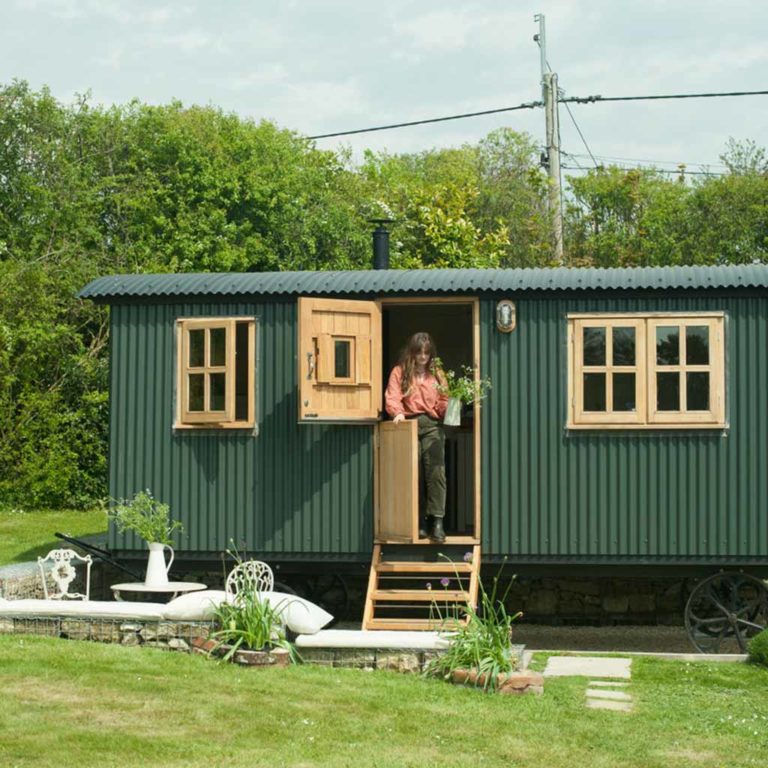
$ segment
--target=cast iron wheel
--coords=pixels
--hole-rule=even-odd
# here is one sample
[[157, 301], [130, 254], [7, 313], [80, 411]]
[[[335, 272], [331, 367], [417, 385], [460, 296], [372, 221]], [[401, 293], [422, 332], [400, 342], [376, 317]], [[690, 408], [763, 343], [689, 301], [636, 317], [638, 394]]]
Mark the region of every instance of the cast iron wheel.
[[768, 589], [763, 581], [743, 573], [719, 573], [704, 579], [691, 593], [685, 608], [685, 623], [688, 637], [700, 653], [745, 653], [749, 639], [764, 629], [768, 623]]
[[349, 599], [347, 587], [343, 578], [337, 572], [328, 574], [296, 576], [292, 581], [298, 595], [321, 607], [333, 616], [333, 620], [325, 627], [328, 628], [345, 619], [348, 613]]

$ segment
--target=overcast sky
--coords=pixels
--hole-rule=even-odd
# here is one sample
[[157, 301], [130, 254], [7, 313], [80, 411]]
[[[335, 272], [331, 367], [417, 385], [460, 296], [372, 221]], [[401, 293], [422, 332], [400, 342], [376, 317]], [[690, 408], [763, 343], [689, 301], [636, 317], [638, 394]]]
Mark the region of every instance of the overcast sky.
[[[76, 93], [91, 92], [94, 103], [121, 104], [133, 98], [157, 105], [179, 98], [183, 103], [214, 105], [257, 120], [264, 118], [308, 135], [515, 105], [540, 98], [540, 63], [534, 13], [546, 14], [547, 58], [567, 96], [610, 96], [768, 89], [768, 2], [762, 0], [489, 0], [473, 2], [435, 0], [371, 2], [367, 0], [0, 0], [0, 82], [25, 79], [36, 89], [47, 84], [58, 99], [69, 103]], [[738, 98], [571, 106], [571, 111], [595, 157], [622, 158], [621, 164], [686, 162], [693, 171], [702, 163], [716, 171], [729, 136], [768, 145], [768, 95]], [[316, 142], [321, 147], [334, 147], [341, 141], [359, 150], [415, 151], [476, 141], [494, 129], [505, 125], [544, 141], [544, 114], [540, 109]], [[561, 135], [566, 164], [588, 166], [591, 161], [567, 111], [560, 106]]]

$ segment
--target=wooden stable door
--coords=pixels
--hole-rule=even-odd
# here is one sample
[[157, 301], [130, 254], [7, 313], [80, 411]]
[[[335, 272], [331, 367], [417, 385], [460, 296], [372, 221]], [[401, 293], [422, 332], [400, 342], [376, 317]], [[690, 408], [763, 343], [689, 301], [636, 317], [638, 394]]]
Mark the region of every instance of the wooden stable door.
[[381, 542], [412, 542], [418, 540], [418, 503], [419, 499], [418, 448], [418, 424], [416, 420], [407, 420], [396, 425], [390, 421], [380, 423], [377, 428], [378, 436], [377, 508], [375, 519], [375, 540]]
[[382, 395], [381, 311], [378, 302], [307, 298], [301, 297], [298, 301], [299, 329], [298, 363], [299, 377], [299, 420], [306, 422], [322, 422], [377, 421], [380, 415]]

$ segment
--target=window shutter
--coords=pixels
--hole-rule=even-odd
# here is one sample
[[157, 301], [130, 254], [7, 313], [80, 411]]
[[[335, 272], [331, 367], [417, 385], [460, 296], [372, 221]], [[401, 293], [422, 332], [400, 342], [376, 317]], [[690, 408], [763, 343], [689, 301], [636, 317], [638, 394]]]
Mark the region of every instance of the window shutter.
[[378, 420], [382, 401], [381, 334], [381, 311], [378, 302], [307, 298], [302, 296], [298, 301], [299, 333], [299, 420], [307, 422], [366, 422]]

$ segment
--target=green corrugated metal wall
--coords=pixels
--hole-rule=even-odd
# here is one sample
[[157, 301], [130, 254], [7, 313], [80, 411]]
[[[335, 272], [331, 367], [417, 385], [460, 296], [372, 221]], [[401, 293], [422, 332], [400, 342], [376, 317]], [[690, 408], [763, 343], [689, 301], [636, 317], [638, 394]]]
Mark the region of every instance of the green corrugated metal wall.
[[[693, 293], [564, 292], [530, 293], [517, 295], [518, 327], [511, 335], [496, 332], [493, 314], [497, 297], [481, 300], [481, 356], [483, 372], [495, 385], [482, 410], [482, 537], [484, 554], [553, 562], [672, 562], [768, 559], [768, 301], [752, 292]], [[295, 296], [258, 302], [119, 304], [112, 308], [112, 382], [110, 488], [113, 497], [124, 497], [145, 486], [170, 504], [187, 529], [180, 549], [200, 553], [222, 551], [232, 538], [256, 552], [350, 556], [370, 554], [372, 538], [373, 453], [370, 426], [297, 425]], [[730, 427], [726, 432], [566, 432], [566, 315], [570, 312], [713, 311], [727, 311], [727, 390]], [[176, 317], [254, 314], [258, 320], [257, 411], [259, 435], [173, 433], [174, 348], [173, 329]], [[118, 549], [142, 547], [138, 540], [117, 538], [112, 532], [109, 545]]]
[[[114, 498], [128, 497], [141, 488], [149, 488], [157, 498], [170, 502], [173, 514], [185, 524], [180, 550], [194, 552], [219, 552], [232, 541], [245, 542], [250, 552], [339, 553], [370, 552], [372, 537], [372, 450], [370, 426], [297, 425], [296, 363], [296, 304], [293, 300], [254, 303], [125, 304], [112, 307], [112, 331], [110, 492]], [[176, 318], [220, 315], [257, 316], [257, 414], [260, 434], [173, 432], [174, 350], [174, 323]], [[112, 530], [109, 545], [118, 549], [142, 548], [137, 539], [118, 537]]]
[[[528, 295], [517, 302], [517, 330], [510, 335], [496, 332], [493, 320], [494, 302], [483, 302], [481, 314], [481, 360], [495, 384], [483, 414], [483, 552], [509, 555], [514, 560], [621, 562], [703, 560], [768, 558], [768, 340], [767, 336], [768, 304], [765, 297], [721, 293], [633, 296], [619, 293], [582, 295], [563, 293]], [[725, 433], [704, 431], [624, 432], [566, 432], [566, 315], [571, 312], [715, 311], [724, 310], [728, 315], [726, 342], [727, 367], [726, 382], [730, 427]]]

